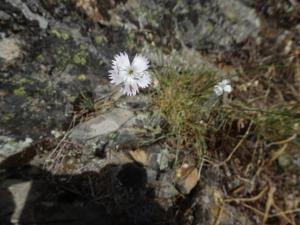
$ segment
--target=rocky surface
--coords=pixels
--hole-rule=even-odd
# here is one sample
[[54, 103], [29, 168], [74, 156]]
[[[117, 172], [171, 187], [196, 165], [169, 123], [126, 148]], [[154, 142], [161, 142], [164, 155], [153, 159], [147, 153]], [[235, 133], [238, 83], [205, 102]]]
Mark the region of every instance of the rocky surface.
[[[0, 42], [1, 84], [1, 97], [0, 108], [2, 133], [22, 139], [26, 136], [35, 140], [41, 136], [46, 135], [52, 129], [57, 128], [67, 120], [73, 104], [76, 98], [87, 91], [95, 95], [95, 90], [100, 82], [105, 83], [110, 60], [115, 53], [123, 50], [148, 52], [150, 57], [151, 52], [164, 51], [171, 53], [183, 49], [190, 48], [189, 52], [190, 58], [200, 58], [195, 62], [206, 66], [207, 62], [193, 51], [205, 48], [222, 49], [227, 49], [235, 43], [239, 43], [250, 36], [257, 36], [260, 26], [260, 22], [253, 9], [237, 0], [232, 0], [232, 7], [227, 7], [223, 1], [204, 2], [192, 1], [167, 1], [163, 3], [159, 1], [143, 1], [131, 0], [124, 3], [117, 3], [113, 6], [107, 5], [110, 19], [103, 16], [99, 23], [104, 25], [92, 24], [82, 17], [76, 6], [67, 1], [63, 3], [56, 1], [46, 1], [42, 4], [37, 1], [5, 1], [0, 5], [2, 33], [3, 38]], [[106, 10], [96, 4], [93, 8], [99, 8], [99, 13]], [[35, 124], [34, 129], [27, 130], [29, 124]], [[181, 60], [189, 61], [186, 56], [182, 55]], [[157, 60], [158, 55], [152, 55]]]
[[31, 160], [31, 158], [35, 155], [34, 150], [30, 147], [32, 143], [32, 139], [28, 138], [24, 140], [16, 141], [15, 139], [8, 137], [4, 136], [0, 136], [0, 150], [1, 148], [0, 157], [0, 168], [3, 167], [12, 167], [17, 166], [22, 164], [21, 161], [27, 162]]

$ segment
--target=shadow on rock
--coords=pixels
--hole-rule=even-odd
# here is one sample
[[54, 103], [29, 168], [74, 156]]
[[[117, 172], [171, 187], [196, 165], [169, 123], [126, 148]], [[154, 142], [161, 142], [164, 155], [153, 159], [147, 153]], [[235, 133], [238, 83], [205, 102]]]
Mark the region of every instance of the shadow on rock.
[[109, 164], [98, 173], [94, 172], [83, 172], [77, 175], [54, 175], [42, 169], [32, 166], [26, 166], [18, 170], [8, 170], [0, 172], [0, 225], [15, 224], [67, 224], [110, 225], [159, 224], [174, 224], [167, 221], [171, 218], [166, 211], [162, 209], [156, 201], [154, 191], [147, 184], [147, 178], [146, 171], [143, 167], [136, 163], [130, 163], [122, 165]]

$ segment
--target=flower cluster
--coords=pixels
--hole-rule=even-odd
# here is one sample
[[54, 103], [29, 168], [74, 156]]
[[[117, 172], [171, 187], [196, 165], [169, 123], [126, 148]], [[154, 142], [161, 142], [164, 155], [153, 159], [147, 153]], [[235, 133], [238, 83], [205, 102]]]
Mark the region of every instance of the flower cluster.
[[[128, 55], [125, 51], [124, 53], [120, 53], [114, 56], [114, 58], [112, 61], [112, 66], [110, 71], [109, 69], [109, 77], [112, 84], [120, 86], [123, 93], [129, 96], [133, 96], [137, 94], [140, 88], [145, 88], [149, 86], [152, 81], [149, 72], [147, 71], [149, 68], [149, 60], [145, 57], [141, 55], [137, 54], [134, 58], [132, 62], [130, 62]], [[217, 83], [214, 87], [214, 91], [217, 96], [221, 96], [225, 93], [232, 93], [232, 87], [229, 79], [225, 79]]]
[[230, 83], [230, 80], [226, 79], [223, 80], [216, 85], [214, 87], [214, 91], [218, 97], [219, 96], [220, 96], [224, 94], [225, 93], [231, 93], [232, 91], [232, 87]]
[[151, 82], [151, 77], [147, 70], [149, 67], [149, 62], [147, 58], [141, 55], [136, 55], [131, 64], [128, 56], [126, 52], [115, 55], [114, 59], [112, 62], [112, 67], [109, 72], [109, 76], [111, 83], [116, 85], [120, 85], [123, 93], [129, 96], [135, 95], [139, 92], [139, 88], [145, 88], [149, 86]]

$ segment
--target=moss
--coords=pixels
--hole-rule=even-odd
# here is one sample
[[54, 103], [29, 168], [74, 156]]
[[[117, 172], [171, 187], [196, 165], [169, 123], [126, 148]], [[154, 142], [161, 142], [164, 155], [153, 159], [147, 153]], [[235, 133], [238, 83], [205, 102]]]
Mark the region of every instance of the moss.
[[82, 65], [86, 65], [87, 63], [88, 53], [86, 49], [87, 48], [81, 45], [80, 47], [80, 51], [79, 51], [73, 55], [73, 61], [75, 64]]
[[67, 98], [68, 101], [71, 102], [75, 102], [75, 101], [77, 97], [72, 95], [68, 95]]
[[26, 95], [26, 91], [25, 91], [24, 87], [20, 87], [16, 89], [13, 90], [15, 91], [13, 91], [15, 95], [20, 96], [25, 96]]
[[59, 39], [65, 40], [65, 41], [70, 39], [71, 37], [67, 32], [56, 29], [52, 29], [51, 32], [52, 35]]
[[4, 121], [8, 121], [14, 118], [14, 115], [8, 112], [5, 112], [1, 114], [1, 120]]
[[87, 79], [85, 75], [83, 74], [81, 74], [77, 76], [77, 79], [80, 81], [85, 81]]
[[84, 65], [86, 65], [87, 61], [85, 56], [80, 53], [78, 53], [73, 56], [73, 60], [75, 64]]
[[71, 60], [72, 62], [72, 56], [73, 58], [71, 51], [67, 46], [63, 45], [62, 46], [60, 45], [61, 46], [56, 46], [54, 53], [55, 55], [55, 59], [57, 62], [58, 67], [62, 69], [62, 70], [68, 65]]
[[80, 50], [85, 51], [89, 48], [85, 45], [83, 44], [82, 44], [80, 46]]
[[34, 81], [24, 77], [20, 79], [18, 79], [17, 83], [21, 85], [28, 84], [34, 84]]
[[107, 38], [104, 36], [99, 35], [94, 38], [96, 44], [99, 45], [107, 43]]
[[40, 54], [36, 57], [36, 60], [40, 62], [44, 61], [45, 58], [44, 57], [42, 53]]

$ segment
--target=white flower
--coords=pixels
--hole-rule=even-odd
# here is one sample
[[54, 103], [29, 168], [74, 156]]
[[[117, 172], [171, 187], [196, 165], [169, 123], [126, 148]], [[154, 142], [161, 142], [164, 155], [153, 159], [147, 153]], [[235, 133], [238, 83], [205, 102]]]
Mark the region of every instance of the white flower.
[[216, 85], [214, 87], [214, 91], [216, 94], [216, 95], [220, 96], [224, 94], [224, 93], [228, 93], [232, 92], [232, 87], [230, 83], [230, 80], [226, 79], [224, 80], [223, 80]]
[[128, 56], [126, 52], [115, 55], [114, 59], [112, 62], [112, 67], [109, 72], [109, 76], [111, 83], [117, 85], [121, 85], [121, 89], [125, 95], [126, 94], [130, 96], [135, 95], [139, 92], [139, 88], [145, 88], [150, 85], [151, 81], [150, 74], [146, 71], [149, 67], [149, 63], [148, 59], [141, 55], [136, 55], [131, 64]]

